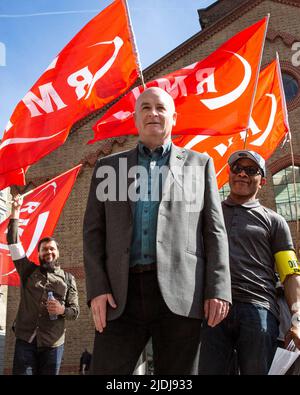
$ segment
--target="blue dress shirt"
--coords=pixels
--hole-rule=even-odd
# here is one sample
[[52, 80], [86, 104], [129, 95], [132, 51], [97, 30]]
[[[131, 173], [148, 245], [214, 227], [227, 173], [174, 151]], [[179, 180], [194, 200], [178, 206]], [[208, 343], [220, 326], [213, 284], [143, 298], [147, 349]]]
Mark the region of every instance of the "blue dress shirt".
[[161, 200], [164, 177], [167, 173], [167, 167], [169, 162], [171, 147], [171, 142], [160, 147], [151, 152], [143, 143], [139, 142], [138, 147], [138, 165], [145, 169], [146, 171], [141, 172], [138, 182], [137, 192], [139, 197], [134, 206], [134, 212], [133, 235], [130, 256], [130, 267], [140, 264], [146, 265], [156, 262], [156, 239], [157, 221], [159, 205]]

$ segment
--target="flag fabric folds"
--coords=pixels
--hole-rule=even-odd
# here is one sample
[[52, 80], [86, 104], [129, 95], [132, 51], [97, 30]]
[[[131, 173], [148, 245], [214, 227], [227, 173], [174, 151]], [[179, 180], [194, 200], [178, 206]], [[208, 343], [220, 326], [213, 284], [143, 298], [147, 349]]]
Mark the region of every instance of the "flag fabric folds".
[[138, 66], [135, 50], [133, 46], [126, 5], [123, 0], [116, 0], [95, 17], [72, 39], [52, 62], [46, 70], [15, 108], [5, 132], [0, 147], [0, 176], [13, 170], [20, 169], [37, 161], [64, 143], [72, 126], [75, 122], [94, 110], [99, 109], [126, 91], [136, 80], [138, 76]]
[[[173, 134], [192, 134], [223, 135], [240, 132], [249, 126], [249, 120], [255, 92], [263, 48], [268, 19], [267, 17], [239, 33], [226, 42], [209, 56], [203, 60], [164, 76], [146, 84], [147, 87], [156, 86], [161, 87], [171, 94], [174, 99], [178, 116], [176, 125], [173, 129]], [[133, 118], [134, 106], [137, 98], [143, 90], [141, 86], [135, 88], [116, 103], [93, 127], [95, 134], [94, 139], [90, 143], [107, 138], [131, 134], [137, 134]]]
[[[67, 200], [82, 164], [52, 179], [36, 188], [28, 195], [24, 199], [20, 214], [19, 227], [19, 235], [27, 256], [30, 260], [38, 264], [37, 244], [40, 239], [46, 236], [51, 236], [53, 233], [63, 208]], [[0, 284], [16, 286], [20, 285], [19, 277], [10, 256], [6, 240], [7, 228], [9, 219], [5, 219], [0, 225]]]
[[[211, 136], [207, 135], [197, 136], [192, 135], [188, 136], [181, 136], [174, 139], [174, 144], [200, 152], [204, 152], [211, 156], [214, 160], [219, 189], [228, 181], [228, 172], [227, 161], [229, 157], [235, 150], [246, 149], [257, 151], [266, 161], [272, 154], [278, 145], [284, 138], [289, 130], [288, 120], [279, 62], [277, 58], [260, 72], [256, 96], [250, 122], [250, 128], [246, 137], [246, 132], [224, 136]], [[245, 137], [246, 139], [246, 148], [245, 145]]]
[[11, 185], [17, 185], [22, 186], [26, 185], [25, 175], [26, 171], [22, 168], [20, 169], [14, 170], [7, 173], [3, 174], [0, 175], [0, 191]]

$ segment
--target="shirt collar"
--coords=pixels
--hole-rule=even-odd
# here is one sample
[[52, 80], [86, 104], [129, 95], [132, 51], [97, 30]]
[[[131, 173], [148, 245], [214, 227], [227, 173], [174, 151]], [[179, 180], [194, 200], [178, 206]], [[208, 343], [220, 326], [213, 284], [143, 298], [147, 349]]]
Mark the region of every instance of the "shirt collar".
[[224, 204], [226, 204], [228, 206], [232, 207], [236, 206], [240, 206], [246, 208], [255, 208], [260, 206], [260, 203], [258, 199], [256, 199], [253, 201], [246, 202], [242, 204], [235, 203], [229, 195], [225, 201], [224, 199]]
[[44, 268], [40, 265], [40, 270], [45, 276], [48, 273], [52, 273], [53, 275], [53, 273], [57, 275], [61, 275], [62, 274], [62, 270], [60, 266], [55, 266], [53, 270], [48, 270]]
[[154, 153], [155, 153], [159, 155], [159, 157], [162, 157], [170, 153], [171, 147], [172, 142], [170, 141], [165, 144], [161, 146], [156, 148], [155, 150], [151, 152], [151, 150], [147, 147], [140, 141], [138, 143], [138, 153], [144, 156], [150, 156]]

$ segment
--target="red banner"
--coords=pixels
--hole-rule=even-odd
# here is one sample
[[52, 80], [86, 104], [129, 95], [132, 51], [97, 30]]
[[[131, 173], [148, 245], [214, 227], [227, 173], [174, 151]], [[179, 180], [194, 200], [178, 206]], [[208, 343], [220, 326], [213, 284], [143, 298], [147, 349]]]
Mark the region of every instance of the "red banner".
[[25, 169], [17, 169], [19, 170], [14, 170], [7, 173], [1, 175], [0, 178], [0, 191], [11, 185], [18, 185], [22, 186], [26, 185], [25, 175], [26, 171], [23, 170]]
[[[178, 116], [176, 125], [173, 129], [173, 134], [198, 134], [221, 135], [239, 132], [248, 127], [255, 90], [267, 24], [267, 18], [265, 18], [236, 35], [205, 59], [146, 84], [147, 87], [158, 86], [170, 93], [174, 100]], [[143, 90], [141, 86], [134, 89], [115, 104], [94, 126], [95, 137], [89, 143], [111, 137], [132, 134], [137, 134], [133, 118], [134, 107], [137, 98]]]
[[93, 111], [102, 107], [126, 91], [136, 80], [138, 76], [138, 68], [129, 28], [126, 6], [122, 0], [116, 0], [87, 24], [67, 45], [52, 62], [44, 73], [25, 96], [18, 104], [12, 115], [0, 146], [0, 176], [13, 170], [23, 168], [37, 161], [64, 143], [72, 126], [75, 122]]
[[219, 189], [228, 181], [228, 170], [227, 161], [230, 155], [236, 150], [245, 149], [253, 150], [259, 153], [265, 160], [269, 158], [286, 135], [289, 129], [279, 61], [275, 60], [260, 73], [255, 101], [250, 123], [250, 129], [247, 135], [246, 146], [244, 149], [244, 144], [246, 133], [244, 132], [227, 136], [211, 136], [207, 135], [197, 136], [192, 135], [188, 136], [182, 136], [174, 139], [174, 144], [200, 152], [205, 152], [213, 158], [217, 175]]
[[[32, 261], [39, 265], [37, 247], [37, 243], [41, 238], [52, 235], [56, 226], [62, 210], [67, 200], [82, 164], [78, 166], [45, 183], [33, 190], [32, 193], [25, 197], [23, 203], [20, 214], [19, 227], [19, 236], [27, 256]], [[8, 248], [6, 239], [7, 229], [9, 219], [7, 219], [0, 224], [0, 284], [18, 286], [19, 284], [19, 277], [12, 262]]]

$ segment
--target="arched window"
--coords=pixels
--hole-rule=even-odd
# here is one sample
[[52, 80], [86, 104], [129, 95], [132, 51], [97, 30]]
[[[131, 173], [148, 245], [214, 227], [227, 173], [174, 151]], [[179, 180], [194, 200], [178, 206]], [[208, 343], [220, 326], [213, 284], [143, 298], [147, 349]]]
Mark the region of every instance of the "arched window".
[[277, 212], [280, 214], [288, 221], [296, 220], [296, 205], [297, 203], [298, 214], [298, 218], [300, 218], [300, 167], [295, 166], [295, 170], [297, 201], [296, 200], [295, 192], [294, 187], [292, 165], [286, 168], [273, 175], [273, 181], [275, 196]]
[[230, 192], [230, 190], [229, 183], [225, 183], [223, 187], [219, 189], [219, 193], [221, 201], [225, 200], [228, 196]]
[[299, 84], [298, 82], [292, 75], [285, 72], [282, 73], [282, 78], [283, 82], [284, 90], [287, 102], [292, 100], [298, 95], [299, 89]]

